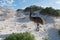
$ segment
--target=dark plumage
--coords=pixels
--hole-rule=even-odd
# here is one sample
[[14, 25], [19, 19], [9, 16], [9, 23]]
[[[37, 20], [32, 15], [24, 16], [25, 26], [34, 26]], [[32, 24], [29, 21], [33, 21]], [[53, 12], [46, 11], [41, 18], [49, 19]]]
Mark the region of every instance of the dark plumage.
[[44, 24], [43, 20], [39, 17], [32, 17], [31, 14], [32, 16], [32, 12], [30, 12], [30, 16], [30, 20], [36, 22], [34, 23], [39, 23], [43, 25]]

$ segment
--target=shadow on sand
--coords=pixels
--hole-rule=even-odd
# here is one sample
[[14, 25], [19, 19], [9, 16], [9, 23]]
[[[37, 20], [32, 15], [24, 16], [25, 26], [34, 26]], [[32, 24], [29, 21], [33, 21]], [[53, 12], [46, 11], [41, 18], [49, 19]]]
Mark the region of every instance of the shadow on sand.
[[49, 16], [45, 18], [44, 19], [46, 24], [51, 24], [55, 23], [54, 18], [54, 17]]
[[0, 34], [0, 38], [4, 38], [10, 35], [8, 34]]
[[25, 17], [23, 18], [19, 18], [15, 21], [22, 23], [28, 22], [27, 23], [30, 21], [29, 17]]
[[48, 36], [50, 40], [60, 40], [60, 36], [58, 34], [58, 29], [54, 28], [52, 28], [48, 29], [47, 33], [48, 31]]

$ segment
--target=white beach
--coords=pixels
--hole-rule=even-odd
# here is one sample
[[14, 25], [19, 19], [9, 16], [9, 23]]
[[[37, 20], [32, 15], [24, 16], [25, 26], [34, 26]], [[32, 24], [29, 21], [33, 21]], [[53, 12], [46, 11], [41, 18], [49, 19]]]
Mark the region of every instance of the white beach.
[[[32, 33], [34, 35], [35, 35], [36, 40], [43, 40], [43, 39], [48, 37], [50, 40], [60, 40], [60, 38], [58, 34], [57, 29], [59, 29], [60, 27], [60, 17], [57, 18], [49, 16], [47, 18], [44, 16], [40, 16], [44, 19], [45, 23], [44, 25], [41, 25], [41, 27], [39, 31], [34, 30], [36, 29], [36, 23], [35, 23], [31, 21], [30, 22], [29, 16], [25, 15], [23, 18], [17, 17], [14, 15], [16, 14], [12, 15], [12, 17], [9, 17], [11, 18], [4, 20], [6, 21], [0, 21], [0, 40], [2, 40], [7, 36], [12, 33], [15, 33], [26, 32], [26, 31]], [[27, 27], [24, 27], [25, 26]]]

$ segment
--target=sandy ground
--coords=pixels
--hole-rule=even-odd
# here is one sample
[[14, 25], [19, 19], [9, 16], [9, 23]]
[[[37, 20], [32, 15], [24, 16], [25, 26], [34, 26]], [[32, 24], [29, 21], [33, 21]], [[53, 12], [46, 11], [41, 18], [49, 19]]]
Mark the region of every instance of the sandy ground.
[[29, 20], [29, 16], [26, 16], [22, 18], [14, 16], [12, 16], [12, 17], [4, 21], [0, 21], [0, 40], [2, 40], [7, 36], [12, 33], [17, 33], [24, 32], [28, 31], [26, 32], [30, 32], [34, 35], [35, 35], [36, 40], [45, 40], [43, 39], [48, 38], [50, 40], [60, 40], [60, 36], [58, 34], [57, 29], [60, 28], [60, 17], [57, 18], [49, 16], [48, 17], [42, 16], [40, 16], [44, 19], [45, 23], [44, 25], [39, 25], [41, 26], [39, 31], [36, 31], [36, 23], [33, 22]]

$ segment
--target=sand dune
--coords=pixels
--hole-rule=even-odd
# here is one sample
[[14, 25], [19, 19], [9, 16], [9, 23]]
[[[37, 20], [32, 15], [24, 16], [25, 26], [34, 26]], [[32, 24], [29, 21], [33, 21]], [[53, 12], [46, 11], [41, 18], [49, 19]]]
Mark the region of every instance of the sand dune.
[[[26, 32], [30, 32], [34, 35], [35, 35], [36, 40], [43, 40], [45, 38], [49, 38], [49, 40], [60, 40], [57, 30], [59, 27], [60, 29], [60, 24], [59, 26], [60, 22], [60, 17], [57, 17], [59, 18], [48, 16], [46, 19], [46, 16], [40, 15], [41, 19], [42, 17], [45, 22], [45, 24], [43, 26], [42, 24], [39, 31], [36, 31], [36, 23], [35, 23], [31, 21], [30, 20], [28, 15], [21, 16], [24, 18], [18, 17], [14, 14], [12, 13], [10, 13], [14, 15], [11, 16], [10, 14], [10, 18], [5, 20], [6, 21], [0, 21], [0, 40], [2, 40], [7, 36], [12, 33], [17, 33], [24, 32], [28, 31]], [[0, 13], [1, 13], [1, 12], [0, 11]], [[14, 11], [14, 13], [15, 13], [15, 12]]]

